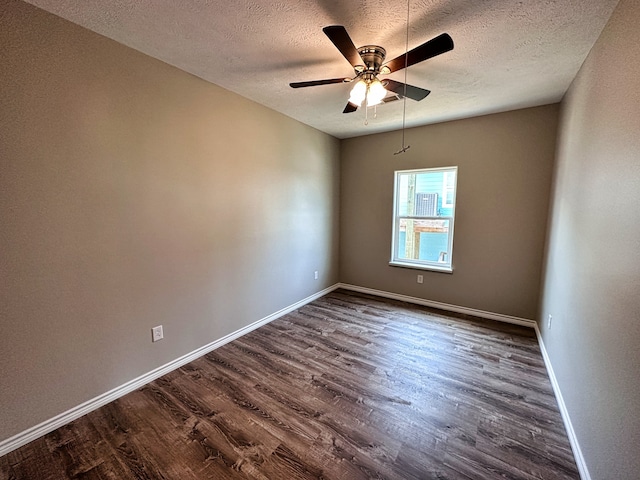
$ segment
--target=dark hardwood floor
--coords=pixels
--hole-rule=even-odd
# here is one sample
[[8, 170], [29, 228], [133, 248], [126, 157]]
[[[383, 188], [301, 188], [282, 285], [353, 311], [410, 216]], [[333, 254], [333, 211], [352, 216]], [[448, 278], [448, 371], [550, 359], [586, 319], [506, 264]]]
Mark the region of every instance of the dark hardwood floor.
[[1, 458], [0, 479], [346, 479], [579, 479], [576, 467], [533, 329], [447, 314], [414, 305], [338, 290], [297, 310]]

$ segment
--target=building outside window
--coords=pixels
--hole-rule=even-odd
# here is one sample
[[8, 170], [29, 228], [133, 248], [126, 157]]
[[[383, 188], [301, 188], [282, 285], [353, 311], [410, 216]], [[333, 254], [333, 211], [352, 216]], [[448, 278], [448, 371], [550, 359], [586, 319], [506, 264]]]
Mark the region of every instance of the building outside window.
[[395, 171], [395, 182], [392, 249], [391, 261], [392, 265], [452, 272], [453, 237], [455, 210], [455, 198], [457, 179], [457, 167], [446, 167], [415, 170]]

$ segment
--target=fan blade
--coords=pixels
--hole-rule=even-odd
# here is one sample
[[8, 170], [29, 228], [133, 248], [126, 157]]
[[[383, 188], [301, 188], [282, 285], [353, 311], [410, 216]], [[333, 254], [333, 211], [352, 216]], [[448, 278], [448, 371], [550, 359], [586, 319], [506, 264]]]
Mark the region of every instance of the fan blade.
[[357, 65], [362, 65], [362, 60], [356, 48], [346, 30], [343, 26], [333, 25], [335, 26], [328, 26], [323, 28], [323, 31], [349, 63], [354, 67]]
[[336, 79], [331, 79], [311, 81], [301, 82], [294, 82], [289, 84], [293, 88], [298, 88], [314, 86], [323, 85], [329, 84], [344, 83], [350, 79], [343, 78], [334, 78]]
[[358, 106], [350, 102], [348, 102], [343, 111], [343, 113], [350, 113], [356, 111], [358, 108]]
[[402, 55], [388, 62], [385, 66], [389, 68], [390, 72], [394, 72], [418, 63], [451, 50], [455, 47], [452, 39], [448, 34], [444, 33], [436, 37]]
[[[385, 89], [394, 93], [400, 96], [405, 96], [414, 100], [419, 101], [423, 99], [431, 93], [429, 90], [395, 81], [395, 80], [388, 79], [383, 82], [387, 82]], [[405, 84], [406, 86], [406, 95], [405, 92]]]

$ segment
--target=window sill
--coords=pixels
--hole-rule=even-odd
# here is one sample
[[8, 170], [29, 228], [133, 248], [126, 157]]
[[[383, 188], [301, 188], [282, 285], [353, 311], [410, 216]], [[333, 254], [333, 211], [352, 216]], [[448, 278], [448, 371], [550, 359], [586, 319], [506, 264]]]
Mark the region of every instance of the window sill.
[[408, 268], [420, 270], [425, 270], [451, 274], [453, 273], [453, 267], [449, 266], [426, 265], [406, 262], [390, 261], [389, 264], [391, 266], [404, 268]]

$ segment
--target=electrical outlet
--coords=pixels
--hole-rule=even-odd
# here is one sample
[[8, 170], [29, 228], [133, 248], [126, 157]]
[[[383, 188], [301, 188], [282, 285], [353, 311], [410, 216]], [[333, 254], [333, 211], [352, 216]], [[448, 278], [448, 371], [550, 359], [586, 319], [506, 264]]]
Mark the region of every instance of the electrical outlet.
[[550, 329], [551, 329], [552, 322], [552, 318], [553, 318], [551, 314], [549, 314], [548, 317], [547, 328]]
[[314, 274], [314, 278], [316, 281], [319, 277], [319, 275], [318, 271], [315, 271]]
[[163, 339], [163, 328], [161, 324], [160, 326], [152, 327], [152, 342], [156, 342], [162, 339]]
[[423, 282], [423, 275], [419, 275], [421, 274], [417, 275], [417, 283], [422, 284]]

